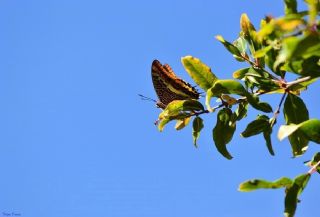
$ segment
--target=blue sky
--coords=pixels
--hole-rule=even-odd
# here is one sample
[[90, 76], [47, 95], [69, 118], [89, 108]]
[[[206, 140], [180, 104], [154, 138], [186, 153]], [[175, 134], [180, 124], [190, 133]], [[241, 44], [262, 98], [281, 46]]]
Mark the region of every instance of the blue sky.
[[[295, 160], [291, 158], [291, 150], [287, 141], [279, 142], [274, 135], [273, 142], [276, 156], [270, 156], [260, 136], [244, 139], [238, 135], [246, 127], [243, 123], [238, 125], [234, 139], [228, 147], [235, 159], [229, 161], [220, 156], [215, 149], [211, 135], [211, 130], [215, 123], [215, 115], [206, 115], [198, 150], [193, 147], [190, 127], [176, 133], [171, 124], [161, 134], [152, 123], [157, 119], [159, 111], [153, 103], [139, 100], [138, 93], [157, 98], [151, 82], [150, 67], [153, 58], [170, 64], [178, 76], [192, 82], [179, 61], [182, 56], [191, 55], [199, 58], [211, 67], [213, 72], [220, 78], [230, 78], [234, 70], [245, 65], [236, 61], [213, 37], [219, 33], [231, 41], [238, 36], [240, 15], [245, 11], [257, 26], [264, 15], [280, 16], [283, 12], [282, 1], [271, 0], [257, 1], [211, 1], [205, 0], [165, 1], [105, 1], [101, 0], [79, 1], [1, 0], [0, 5], [0, 100], [0, 155], [0, 216], [6, 213], [17, 213], [24, 217], [83, 217], [92, 216], [133, 217], [216, 216], [223, 217], [246, 216], [282, 216], [284, 191], [259, 191], [252, 193], [241, 193], [237, 191], [239, 183], [250, 178], [263, 178], [273, 180], [283, 176], [293, 177], [308, 170], [302, 163], [310, 158], [319, 146], [311, 144], [307, 154]], [[317, 209], [319, 176], [314, 175], [301, 198], [302, 202], [298, 207], [297, 216], [311, 216]], [[319, 118], [319, 100], [313, 100], [319, 89], [314, 84], [303, 96], [310, 110], [310, 117]], [[275, 108], [281, 97], [276, 95], [265, 99], [271, 99]], [[256, 116], [249, 116], [244, 122], [252, 121]], [[280, 114], [279, 124], [284, 119]]]

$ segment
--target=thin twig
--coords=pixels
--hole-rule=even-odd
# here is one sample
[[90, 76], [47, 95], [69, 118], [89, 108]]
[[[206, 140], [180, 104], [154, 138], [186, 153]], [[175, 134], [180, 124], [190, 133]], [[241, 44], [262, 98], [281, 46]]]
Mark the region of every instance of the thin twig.
[[[185, 117], [187, 117], [198, 116], [202, 114], [209, 113], [211, 112], [208, 110], [204, 110], [202, 111], [198, 111], [200, 112], [193, 111], [195, 112], [191, 113]], [[226, 105], [223, 103], [221, 104], [216, 106], [212, 108], [212, 111], [216, 111], [215, 110], [224, 106]]]
[[[295, 84], [296, 84], [307, 81], [308, 80], [312, 78], [309, 76], [290, 82], [286, 82], [284, 83], [285, 89], [284, 87], [285, 92], [282, 96], [276, 111], [274, 113], [274, 118], [275, 120], [280, 112], [280, 110], [286, 95], [287, 95], [287, 91], [286, 90], [291, 86]], [[200, 115], [208, 113], [210, 113], [210, 111], [208, 110], [204, 110], [202, 111], [190, 113], [187, 117], [197, 116]], [[222, 103], [212, 108], [211, 110], [214, 111], [219, 108], [220, 108], [227, 105], [226, 104], [224, 101]], [[237, 99], [236, 100], [236, 104], [238, 104], [242, 102], [247, 100], [247, 97], [241, 97]], [[270, 92], [273, 92], [274, 90], [270, 91], [260, 92], [253, 94], [256, 96], [258, 96], [266, 94]]]
[[288, 82], [286, 84], [286, 88], [288, 88], [293, 85], [296, 84], [301, 83], [307, 81], [311, 79], [311, 76], [306, 76], [308, 77], [305, 77], [298, 79], [294, 81]]
[[286, 91], [282, 96], [282, 97], [276, 111], [274, 113], [274, 118], [278, 118], [277, 117], [280, 112], [281, 106], [284, 100], [287, 93]]
[[317, 167], [320, 165], [320, 161], [319, 161], [314, 165], [312, 167], [308, 172], [310, 174], [311, 174], [317, 171]]

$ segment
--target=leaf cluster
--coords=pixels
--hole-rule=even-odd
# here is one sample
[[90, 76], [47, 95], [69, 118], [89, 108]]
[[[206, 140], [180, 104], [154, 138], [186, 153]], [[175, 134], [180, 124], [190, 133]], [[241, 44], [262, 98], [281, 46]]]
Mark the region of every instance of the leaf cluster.
[[[310, 142], [320, 143], [320, 119], [309, 119], [309, 112], [299, 93], [307, 90], [308, 86], [315, 82], [320, 76], [320, 22], [317, 18], [320, 10], [320, 4], [318, 0], [305, 0], [309, 11], [297, 11], [297, 0], [284, 0], [284, 16], [276, 18], [268, 16], [261, 20], [259, 30], [254, 26], [247, 15], [243, 14], [240, 19], [240, 31], [238, 37], [232, 42], [226, 40], [220, 35], [215, 37], [237, 61], [246, 62], [249, 66], [233, 71], [233, 79], [219, 79], [212, 71], [210, 67], [197, 58], [190, 56], [186, 56], [181, 59], [183, 66], [194, 81], [205, 93], [205, 105], [196, 100], [179, 100], [171, 102], [160, 114], [158, 127], [161, 132], [167, 123], [175, 120], [177, 122], [175, 128], [180, 131], [193, 119], [192, 129], [193, 143], [198, 148], [197, 141], [204, 126], [204, 120], [199, 116], [210, 113], [216, 113], [216, 124], [212, 129], [212, 138], [218, 152], [227, 159], [233, 159], [226, 146], [232, 141], [238, 121], [243, 121], [248, 114], [248, 108], [251, 107], [261, 113], [254, 119], [248, 122], [246, 127], [240, 135], [245, 138], [261, 134], [265, 140], [267, 149], [271, 155], [275, 154], [272, 145], [271, 136], [279, 114], [283, 113], [285, 121], [279, 128], [277, 137], [281, 140], [288, 137], [294, 158], [305, 153]], [[298, 197], [309, 181], [311, 173], [307, 173], [299, 176], [292, 180], [288, 178], [282, 178], [273, 182], [255, 179], [241, 184], [240, 191], [249, 191], [264, 188], [285, 188], [286, 195], [285, 200], [285, 216], [294, 216]], [[281, 98], [277, 107], [273, 108], [269, 103], [260, 99], [265, 94], [282, 94]], [[318, 153], [309, 163], [310, 167], [316, 165], [320, 159]], [[295, 76], [295, 80], [285, 81], [288, 74]], [[217, 104], [212, 106], [212, 99], [216, 99]], [[316, 171], [320, 172], [317, 164]]]

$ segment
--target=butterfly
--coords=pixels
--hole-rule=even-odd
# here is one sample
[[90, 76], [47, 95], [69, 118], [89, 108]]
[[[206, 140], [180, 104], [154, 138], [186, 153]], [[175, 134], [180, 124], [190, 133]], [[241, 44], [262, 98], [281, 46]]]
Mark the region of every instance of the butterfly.
[[168, 104], [173, 101], [176, 100], [199, 99], [200, 93], [193, 87], [191, 85], [175, 75], [175, 74], [169, 65], [167, 64], [162, 65], [157, 59], [152, 62], [152, 67], [151, 72], [153, 85], [159, 100], [156, 103], [157, 107], [162, 108], [160, 109], [165, 109]]

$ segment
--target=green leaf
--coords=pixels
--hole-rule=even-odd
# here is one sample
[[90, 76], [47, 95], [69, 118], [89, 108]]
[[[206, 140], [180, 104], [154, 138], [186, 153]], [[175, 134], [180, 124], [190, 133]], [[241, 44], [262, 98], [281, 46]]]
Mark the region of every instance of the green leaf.
[[264, 102], [260, 102], [258, 97], [248, 93], [246, 94], [247, 100], [252, 107], [256, 109], [267, 113], [272, 112], [272, 108], [268, 103]]
[[320, 152], [317, 152], [312, 158], [311, 162], [312, 164], [310, 165], [313, 165], [319, 162], [320, 160]]
[[[245, 39], [241, 36], [237, 38], [233, 43], [233, 45], [235, 45], [238, 49], [240, 52], [242, 56], [246, 55], [247, 45], [247, 43]], [[244, 61], [243, 59], [240, 60]]]
[[248, 73], [248, 72], [251, 67], [247, 68], [244, 68], [237, 70], [233, 73], [233, 78], [237, 79], [241, 79], [245, 77], [246, 73]]
[[266, 145], [270, 154], [273, 155], [274, 155], [274, 151], [273, 150], [271, 141], [272, 127], [273, 123], [272, 122], [267, 116], [263, 115], [258, 115], [257, 119], [249, 123], [246, 128], [244, 132], [241, 133], [241, 136], [246, 137], [244, 138], [248, 137], [262, 133], [266, 142]]
[[226, 147], [226, 146], [231, 140], [235, 131], [236, 127], [236, 123], [231, 121], [232, 117], [232, 113], [231, 109], [227, 108], [223, 108], [218, 112], [216, 125], [213, 130], [213, 138], [215, 145], [217, 149], [224, 157], [228, 159], [232, 159], [232, 157], [228, 151]]
[[258, 179], [249, 180], [244, 182], [240, 184], [239, 189], [239, 191], [246, 192], [248, 192], [260, 189], [275, 189], [287, 187], [292, 185], [292, 180], [286, 177], [283, 177], [279, 179], [272, 182], [264, 180]]
[[[303, 76], [319, 77], [320, 75], [320, 57], [314, 56], [310, 56], [312, 57], [305, 58], [301, 58], [287, 62], [281, 67], [284, 70]], [[295, 84], [298, 85], [300, 84]]]
[[311, 119], [307, 121], [301, 123], [299, 129], [309, 140], [314, 142], [320, 144], [320, 120], [316, 119]]
[[195, 147], [198, 147], [197, 142], [198, 139], [200, 135], [200, 132], [203, 128], [204, 127], [202, 118], [197, 116], [194, 120], [193, 123], [193, 128], [192, 132], [193, 138], [193, 142]]
[[240, 21], [240, 26], [245, 39], [249, 42], [253, 39], [251, 37], [251, 32], [254, 31], [255, 31], [255, 29], [253, 25], [250, 21], [247, 15], [248, 14], [243, 13], [241, 16]]
[[301, 98], [293, 94], [291, 94], [289, 93], [286, 98], [284, 105], [283, 111], [286, 124], [292, 124], [290, 123], [297, 124], [298, 124], [309, 119], [309, 113], [305, 104]]
[[263, 26], [257, 34], [257, 36], [260, 40], [264, 39], [267, 40], [271, 39], [272, 40], [276, 38], [283, 38], [285, 34], [291, 35], [298, 29], [305, 28], [305, 21], [302, 19], [300, 14], [290, 14], [283, 17], [276, 19], [269, 19], [267, 23]]
[[220, 94], [234, 94], [242, 96], [246, 96], [248, 101], [250, 105], [256, 109], [266, 112], [272, 112], [272, 107], [267, 103], [263, 102], [259, 102], [259, 98], [247, 92], [240, 82], [233, 80], [217, 80], [214, 84], [210, 89], [208, 89], [206, 97], [206, 105], [208, 110], [211, 110], [210, 101], [212, 97], [218, 97], [222, 95]]
[[316, 22], [317, 15], [320, 9], [320, 4], [318, 0], [306, 0], [304, 1], [308, 4], [309, 8], [309, 24], [312, 25]]
[[[256, 52], [262, 48], [262, 42], [261, 38], [259, 38], [255, 29], [253, 25], [246, 14], [245, 13], [241, 15], [240, 21], [240, 25], [242, 32], [241, 30], [240, 35], [244, 37], [244, 38], [247, 42], [249, 46], [249, 51], [250, 49], [251, 54], [255, 54]], [[264, 58], [256, 58], [255, 62], [258, 63], [259, 66], [264, 67]]]
[[283, 140], [285, 137], [290, 136], [290, 135], [298, 130], [303, 133], [305, 137], [311, 141], [312, 141], [319, 144], [320, 142], [320, 120], [316, 119], [311, 119], [298, 124], [283, 125], [279, 128], [278, 135], [279, 140]]
[[246, 95], [246, 91], [240, 82], [239, 82], [235, 80], [217, 80], [214, 84], [208, 91], [211, 91], [213, 95], [213, 96], [218, 97], [222, 94], [234, 94], [244, 96]]
[[246, 101], [242, 101], [244, 102], [239, 103], [237, 109], [235, 110], [233, 120], [238, 121], [242, 119], [247, 116], [248, 107], [248, 103]]
[[263, 133], [264, 138], [266, 142], [266, 145], [270, 154], [273, 156], [275, 155], [275, 154], [273, 150], [271, 139], [272, 129], [269, 124], [269, 128], [266, 129]]
[[209, 111], [211, 111], [212, 110], [210, 104], [211, 98], [214, 97], [219, 97], [223, 94], [233, 94], [242, 95], [242, 96], [246, 94], [246, 91], [240, 82], [233, 80], [217, 80], [211, 88], [207, 90], [206, 99], [206, 106]]
[[285, 38], [283, 41], [283, 46], [281, 51], [275, 64], [276, 65], [284, 62], [287, 61], [296, 60], [294, 59], [302, 58], [306, 59], [312, 56], [320, 56], [320, 36], [317, 34], [308, 33], [310, 34], [307, 34], [302, 37], [296, 37], [294, 36]]
[[255, 58], [260, 58], [265, 56], [267, 52], [271, 50], [272, 48], [272, 46], [270, 45], [268, 46], [267, 46], [261, 49], [256, 51], [253, 55]]
[[303, 174], [298, 176], [293, 180], [293, 184], [290, 186], [286, 188], [285, 204], [285, 208], [284, 215], [288, 217], [293, 217], [295, 213], [297, 205], [298, 201], [299, 203], [298, 197], [302, 192], [306, 186], [311, 176], [307, 173], [308, 174]]
[[217, 35], [216, 38], [216, 39], [222, 43], [229, 52], [236, 56], [241, 58], [241, 53], [237, 47], [231, 43], [225, 40], [221, 35]]
[[[312, 167], [317, 164], [320, 160], [320, 152], [318, 152], [312, 157], [311, 161], [304, 162], [307, 163], [308, 166]], [[320, 165], [318, 167], [317, 165], [317, 169], [316, 167], [318, 173], [320, 173]]]
[[303, 133], [298, 130], [297, 131], [291, 134], [288, 138], [291, 145], [292, 153], [294, 157], [300, 156], [304, 154], [308, 148], [308, 146], [309, 140], [305, 137]]
[[193, 111], [197, 111], [204, 110], [204, 109], [203, 105], [199, 102], [195, 100], [175, 100], [168, 104], [168, 105], [159, 115], [159, 119], [158, 130], [162, 132], [166, 124], [173, 120], [179, 120], [176, 126], [176, 130], [182, 129], [185, 125], [189, 124], [188, 123], [186, 119], [184, 124], [183, 121], [181, 120], [188, 118]]
[[161, 133], [162, 132], [166, 124], [168, 124], [170, 121], [175, 120], [182, 120], [190, 117], [190, 113], [185, 112], [181, 112], [175, 115], [167, 116], [162, 116], [161, 118], [159, 114], [159, 118], [157, 122], [159, 122], [158, 125], [158, 129]]
[[175, 127], [176, 130], [180, 130], [182, 129], [189, 124], [191, 117], [187, 117], [182, 119], [177, 120]]
[[246, 128], [240, 135], [246, 138], [255, 135], [259, 134], [265, 131], [265, 129], [269, 127], [269, 119], [267, 116], [263, 115], [259, 115], [256, 120], [253, 121], [248, 124]]
[[161, 119], [169, 117], [173, 117], [179, 114], [180, 112], [185, 111], [197, 111], [204, 110], [204, 108], [202, 104], [199, 101], [195, 100], [175, 100], [171, 102], [167, 105], [167, 106], [159, 115], [159, 119]]
[[214, 111], [211, 107], [210, 103], [211, 99], [214, 95], [212, 91], [211, 90], [210, 88], [206, 93], [206, 97], [205, 104], [208, 111], [212, 112]]
[[203, 89], [206, 91], [213, 86], [214, 82], [218, 79], [217, 78], [211, 71], [210, 67], [209, 67], [203, 63], [198, 59], [191, 56], [186, 56], [181, 59], [181, 60], [186, 70], [191, 77], [195, 82], [197, 84]]
[[299, 127], [299, 125], [293, 124], [289, 125], [281, 125], [278, 132], [278, 138], [280, 141], [287, 137], [296, 131]]
[[[288, 94], [288, 96], [287, 96], [284, 104], [283, 111], [285, 119], [287, 125], [292, 124], [298, 124], [305, 121], [309, 119], [309, 114], [306, 106], [301, 98], [293, 94]], [[298, 130], [290, 135], [289, 138], [290, 143], [292, 148], [293, 155], [296, 156], [301, 155], [306, 151], [309, 140]]]
[[164, 118], [162, 119], [161, 119], [158, 125], [158, 129], [161, 133], [162, 132], [166, 124], [167, 124], [171, 121], [173, 120], [168, 118]]
[[282, 77], [283, 77], [283, 71], [281, 70], [279, 64], [278, 67], [273, 67], [275, 66], [274, 64], [276, 60], [279, 53], [279, 49], [280, 49], [278, 44], [281, 43], [277, 40], [274, 40], [273, 42], [272, 40], [273, 48], [268, 51], [265, 56], [265, 61], [268, 67], [276, 74]]
[[271, 92], [269, 91], [271, 91], [280, 89], [279, 82], [275, 81], [271, 78], [270, 79], [270, 75], [261, 70], [250, 68], [248, 72], [246, 73], [245, 77], [245, 81], [248, 81], [246, 82], [251, 83], [251, 86], [256, 87], [261, 91]]
[[296, 14], [297, 12], [297, 4], [296, 0], [284, 0], [285, 4], [285, 14]]

